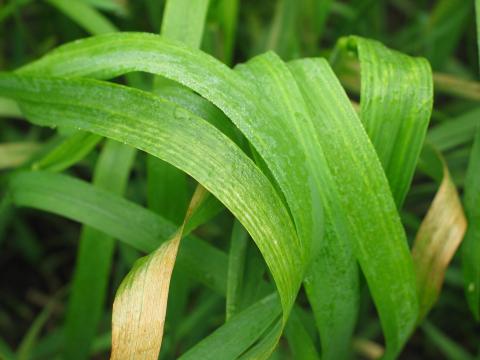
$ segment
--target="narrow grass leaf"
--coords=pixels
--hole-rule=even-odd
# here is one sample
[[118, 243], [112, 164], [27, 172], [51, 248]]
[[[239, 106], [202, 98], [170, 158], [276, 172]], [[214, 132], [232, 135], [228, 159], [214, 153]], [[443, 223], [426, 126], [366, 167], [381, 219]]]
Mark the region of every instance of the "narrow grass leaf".
[[163, 333], [168, 297], [170, 281], [180, 242], [184, 234], [184, 227], [191, 215], [201, 204], [206, 194], [206, 190], [199, 185], [193, 196], [182, 225], [171, 239], [161, 245], [157, 250], [145, 257], [137, 260], [133, 268], [122, 282], [116, 294], [113, 307], [112, 322], [112, 350], [111, 359], [120, 359], [140, 357], [147, 359], [157, 359], [163, 338]]
[[[310, 257], [313, 261], [306, 275], [305, 287], [311, 295], [309, 299], [316, 311], [317, 320], [322, 334], [323, 355], [326, 359], [334, 354], [339, 358], [344, 358], [343, 351], [348, 350], [349, 332], [353, 331], [356, 315], [356, 296], [358, 289], [358, 275], [355, 260], [347, 242], [341, 242], [346, 239], [343, 218], [338, 208], [332, 209], [338, 202], [333, 199], [334, 187], [333, 180], [319, 138], [300, 90], [289, 68], [279, 57], [271, 52], [254, 58], [245, 65], [238, 66], [237, 70], [253, 82], [255, 81], [260, 91], [272, 95], [263, 101], [266, 112], [270, 113], [270, 117], [276, 119], [283, 129], [290, 129], [291, 133], [306, 155], [308, 170], [311, 175], [308, 185], [311, 193], [312, 215], [308, 222], [309, 232], [300, 233], [300, 236], [311, 236], [313, 243]], [[328, 227], [333, 225], [333, 229], [327, 229], [323, 238], [323, 220], [322, 205], [325, 210], [325, 216]], [[330, 251], [328, 258], [323, 256], [326, 251]], [[345, 341], [341, 344], [334, 344], [335, 338], [337, 342]], [[338, 299], [345, 299], [341, 303]]]
[[299, 44], [298, 39], [295, 35], [297, 32], [300, 10], [300, 2], [293, 0], [280, 0], [276, 2], [275, 11], [266, 43], [264, 47], [265, 49], [272, 50], [279, 54], [283, 58], [290, 58], [299, 52]]
[[466, 296], [469, 306], [477, 321], [480, 321], [480, 210], [479, 206], [480, 202], [480, 126], [478, 126], [476, 133], [474, 144], [472, 148], [465, 182], [464, 193], [464, 204], [468, 222], [468, 227], [464, 242], [462, 254], [462, 263], [464, 278], [464, 283]]
[[[422, 321], [437, 300], [443, 284], [446, 269], [463, 239], [467, 225], [461, 202], [454, 183], [444, 161], [438, 153], [424, 156], [438, 156], [437, 166], [442, 168], [435, 171], [443, 173], [440, 186], [430, 207], [416, 235], [412, 251], [414, 262], [416, 268], [417, 286], [420, 307], [418, 320]], [[434, 151], [431, 147], [424, 151]]]
[[298, 359], [303, 359], [320, 360], [320, 357], [316, 349], [312, 339], [303, 324], [294, 307], [288, 322], [285, 330], [288, 343], [290, 348], [292, 352], [293, 358]]
[[117, 31], [114, 25], [105, 17], [89, 4], [85, 1], [79, 0], [47, 0], [48, 3], [55, 7], [78, 24], [88, 32], [91, 34], [100, 34], [113, 32]]
[[58, 300], [57, 297], [53, 297], [46, 305], [44, 308], [32, 323], [25, 335], [21, 341], [17, 351], [15, 359], [19, 360], [27, 360], [31, 358], [34, 347], [38, 339], [43, 328], [50, 317], [54, 309], [55, 303]]
[[[75, 43], [56, 51], [42, 61], [22, 70], [31, 71], [40, 66], [47, 75], [53, 71], [60, 75], [64, 70], [75, 76], [91, 76], [107, 78], [131, 71], [146, 71], [175, 80], [190, 88], [211, 101], [227, 114], [254, 146], [268, 165], [286, 198], [297, 225], [303, 231], [308, 231], [308, 222], [311, 194], [304, 184], [308, 182], [304, 156], [296, 144], [291, 142], [291, 134], [275, 125], [261, 107], [258, 102], [261, 97], [252, 85], [222, 64], [203, 53], [150, 34], [111, 34]], [[293, 272], [281, 276], [288, 276], [298, 286], [289, 288], [289, 295], [281, 297], [286, 316], [301, 282], [306, 264], [306, 255], [310, 244], [300, 243], [295, 234], [287, 235], [282, 235], [295, 241], [288, 241], [294, 249], [288, 257], [295, 263]], [[302, 240], [310, 237], [302, 235]]]
[[[147, 196], [149, 207], [178, 224], [182, 221], [188, 202], [189, 196], [187, 186], [186, 175], [175, 167], [150, 155], [147, 159]], [[184, 0], [167, 0], [165, 6], [161, 31], [162, 35], [170, 39], [180, 41], [191, 47], [198, 48], [202, 39], [205, 20], [209, 4], [209, 0], [191, 2]], [[172, 87], [182, 94], [190, 91], [176, 83], [163, 77], [157, 76], [154, 80], [154, 91], [163, 95], [163, 89]]]
[[475, 3], [476, 22], [477, 32], [477, 45], [478, 57], [479, 67], [480, 65], [480, 0], [476, 0]]
[[405, 235], [388, 183], [376, 153], [357, 115], [344, 91], [327, 62], [322, 59], [307, 59], [294, 61], [291, 66], [311, 112], [326, 157], [333, 176], [334, 186], [330, 186], [329, 190], [337, 191], [338, 207], [348, 221], [348, 233], [351, 237], [355, 256], [358, 260], [367, 281], [380, 317], [387, 345], [386, 358], [392, 358], [397, 355], [413, 329], [418, 311], [416, 295], [414, 270]]
[[[54, 213], [92, 227], [109, 235], [143, 252], [152, 252], [164, 241], [172, 236], [176, 228], [172, 223], [144, 208], [107, 191], [99, 189], [88, 183], [65, 175], [38, 171], [39, 172], [20, 172], [10, 177], [9, 198], [17, 206], [33, 208]], [[188, 240], [183, 243], [178, 255], [178, 265], [184, 269], [191, 276], [220, 294], [226, 294], [226, 286], [227, 256], [216, 248], [194, 236], [188, 236]]]
[[[86, 79], [73, 79], [65, 80], [52, 78], [1, 74], [0, 79], [0, 92], [27, 102], [28, 118], [34, 118], [36, 123], [68, 125], [81, 128], [131, 145], [167, 161], [191, 175], [224, 203], [246, 228], [260, 249], [272, 273], [280, 293], [286, 317], [293, 303], [304, 271], [305, 249], [301, 247], [288, 213], [270, 182], [235, 144], [206, 121], [171, 103], [148, 93], [118, 85]], [[121, 115], [113, 110], [122, 108]], [[178, 123], [179, 116], [187, 120]], [[145, 127], [150, 129], [148, 136], [144, 131]], [[192, 148], [184, 144], [196, 144]], [[129, 104], [137, 104], [133, 109]]]
[[333, 60], [335, 64], [343, 54], [358, 56], [361, 68], [361, 112], [360, 117], [384, 168], [397, 206], [401, 208], [407, 192], [410, 187], [416, 165], [422, 148], [429, 122], [433, 101], [433, 89], [432, 76], [429, 64], [425, 59], [411, 57], [387, 48], [377, 41], [352, 36], [339, 40]]
[[226, 321], [228, 321], [238, 310], [243, 282], [244, 271], [245, 265], [248, 240], [248, 234], [238, 221], [235, 221], [233, 226], [230, 244], [228, 269], [227, 280], [226, 309]]
[[[65, 357], [71, 359], [85, 359], [89, 356], [91, 344], [97, 332], [106, 295], [113, 254], [115, 243], [113, 238], [107, 234], [91, 227], [86, 226], [82, 228], [79, 244], [76, 266], [72, 282], [72, 288], [67, 310], [65, 330]], [[124, 193], [135, 154], [135, 149], [108, 139], [103, 148], [96, 165], [93, 178], [93, 185], [119, 195]], [[81, 134], [85, 132], [77, 132]]]
[[[272, 294], [257, 302], [241, 312], [235, 315], [227, 322], [206, 338], [201, 341], [178, 359], [184, 360], [209, 359], [213, 360], [218, 359], [235, 359], [239, 358], [248, 346], [253, 345], [258, 338], [259, 334], [263, 334], [272, 324], [277, 319], [281, 316], [281, 308], [280, 303], [276, 294]], [[270, 339], [273, 337], [265, 337]]]
[[466, 144], [473, 140], [475, 130], [480, 123], [480, 107], [477, 107], [458, 116], [445, 121], [429, 129], [427, 136], [427, 141], [433, 145], [439, 151], [444, 152], [449, 151]]
[[448, 360], [471, 360], [478, 359], [478, 357], [475, 357], [463, 349], [460, 344], [457, 343], [443, 333], [435, 326], [429, 322], [425, 322], [421, 327], [421, 328], [425, 334], [429, 339]]
[[190, 46], [196, 48], [200, 47], [203, 34], [203, 30], [209, 3], [210, 0], [199, 0], [195, 1], [183, 0], [167, 0], [165, 7], [161, 29], [161, 34], [165, 37], [174, 40], [181, 41]]
[[222, 30], [223, 37], [222, 38], [223, 57], [221, 59], [225, 64], [230, 65], [232, 64], [233, 55], [235, 43], [236, 34], [237, 30], [237, 21], [239, 9], [239, 0], [221, 0], [217, 2], [216, 12], [218, 17], [217, 20]]
[[78, 131], [64, 140], [58, 145], [32, 164], [32, 170], [46, 170], [56, 172], [62, 171], [77, 163], [86, 157], [102, 139], [102, 137], [88, 132]]
[[85, 2], [98, 9], [115, 13], [115, 14], [124, 16], [128, 15], [128, 7], [129, 5], [127, 0], [120, 0], [122, 1], [116, 0], [82, 0]]

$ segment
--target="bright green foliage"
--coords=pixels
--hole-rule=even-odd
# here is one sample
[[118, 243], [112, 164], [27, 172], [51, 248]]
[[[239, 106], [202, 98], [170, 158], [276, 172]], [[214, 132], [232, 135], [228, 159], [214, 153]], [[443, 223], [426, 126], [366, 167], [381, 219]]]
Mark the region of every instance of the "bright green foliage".
[[[309, 82], [332, 85], [333, 73], [323, 69], [320, 63], [298, 63], [295, 72], [301, 76], [300, 85], [311, 86], [310, 91], [305, 90], [309, 97], [311, 110], [295, 110], [301, 103], [300, 91], [297, 96], [298, 100], [289, 105], [291, 112], [282, 112], [277, 115], [267, 113], [279, 106], [257, 103], [252, 97], [256, 90], [242, 78], [232, 76], [238, 83], [232, 84], [226, 69], [199, 52], [148, 35], [132, 34], [128, 35], [110, 35], [73, 44], [30, 66], [22, 69], [22, 73], [43, 72], [61, 74], [63, 70], [79, 76], [80, 59], [87, 57], [93, 66], [84, 70], [97, 75], [103, 61], [105, 77], [117, 72], [115, 61], [121, 44], [143, 41], [138, 51], [149, 52], [150, 56], [156, 56], [164, 46], [170, 57], [158, 62], [144, 62], [142, 57], [128, 57], [132, 63], [132, 69], [142, 67], [158, 74], [174, 77], [162, 68], [170, 64], [177, 67], [179, 79], [223, 105], [224, 111], [237, 120], [245, 135], [257, 143], [285, 195], [304, 245], [286, 239], [295, 239], [286, 217], [279, 212], [283, 207], [266, 184], [241, 157], [239, 150], [215, 132], [213, 128], [175, 104], [158, 100], [144, 92], [98, 82], [83, 80], [64, 80], [29, 75], [21, 76], [3, 74], [0, 79], [0, 87], [5, 95], [11, 96], [24, 103], [25, 112], [36, 123], [77, 127], [127, 143], [172, 163], [196, 178], [238, 216], [259, 246], [277, 283], [286, 317], [290, 308], [307, 260], [304, 254], [313, 230], [314, 238], [321, 236], [317, 215], [305, 206], [316, 199], [313, 194], [319, 196], [325, 206], [345, 206], [346, 233], [354, 234], [355, 253], [368, 280], [375, 289], [383, 289], [375, 297], [392, 353], [396, 353], [411, 331], [416, 315], [413, 271], [398, 218], [388, 218], [380, 214], [395, 213], [393, 199], [389, 199], [387, 183], [359, 121], [340, 88], [328, 98], [328, 93], [315, 93]], [[214, 88], [207, 89], [184, 76], [191, 67], [205, 62], [203, 82], [212, 81], [212, 75], [217, 75], [218, 82], [237, 86], [229, 91], [232, 99], [236, 96], [246, 100], [241, 107], [235, 102], [227, 104], [225, 94]], [[336, 126], [332, 118], [321, 127], [318, 121], [333, 112], [318, 102], [314, 108], [313, 96], [325, 99], [325, 104], [338, 109], [337, 98], [345, 104], [345, 115], [337, 111], [338, 116], [349, 116], [353, 121], [339, 118]], [[347, 143], [336, 143], [337, 139], [346, 139], [338, 131], [349, 131], [351, 136], [354, 128], [361, 138], [350, 143], [361, 147], [346, 153], [345, 160], [340, 161], [335, 149], [346, 149]], [[204, 158], [202, 168], [188, 160], [200, 155], [199, 148], [214, 143], [220, 157], [209, 164]], [[360, 166], [358, 171], [366, 171], [364, 175], [347, 179], [343, 177], [348, 169], [355, 165], [354, 155], [366, 156], [361, 164], [371, 164], [373, 170]], [[263, 198], [271, 210], [263, 213], [273, 226], [265, 233], [266, 223], [259, 208], [247, 218], [242, 213]], [[316, 165], [306, 165], [290, 176], [286, 164], [301, 164], [302, 155], [310, 146], [313, 152], [308, 161], [321, 161]], [[312, 195], [303, 195], [306, 189], [299, 181], [308, 169], [322, 171], [313, 177], [311, 187]], [[235, 173], [238, 178], [233, 183], [242, 200], [253, 199], [250, 204], [240, 205], [229, 196], [228, 184]], [[249, 112], [260, 116], [254, 124], [238, 114], [246, 113], [245, 103], [257, 108]], [[281, 122], [284, 116], [291, 116], [296, 121], [303, 121], [302, 125], [284, 121], [281, 134], [275, 123], [267, 120], [274, 118]], [[314, 137], [321, 133], [326, 145], [321, 142], [326, 159], [322, 160]], [[193, 154], [190, 148], [171, 153], [183, 143], [194, 143], [198, 148]], [[366, 189], [359, 192], [368, 198], [364, 200], [355, 195], [350, 198], [346, 195], [362, 187]], [[152, 138], [136, 136], [141, 128], [149, 128]], [[341, 211], [328, 209], [334, 216], [332, 222], [342, 221]], [[109, 109], [128, 108], [128, 103], [135, 103], [135, 107], [120, 114]], [[261, 67], [252, 69], [251, 76], [259, 78]], [[246, 187], [245, 181], [253, 176], [257, 184]], [[272, 146], [282, 147], [288, 151], [269, 152]], [[179, 133], [174, 125], [182, 120], [183, 132]], [[280, 64], [262, 73], [267, 74], [282, 68]], [[364, 213], [364, 203], [370, 203], [370, 214]], [[311, 115], [319, 118], [311, 125], [307, 125]], [[265, 59], [264, 64], [275, 64], [275, 59]], [[37, 106], [37, 102], [47, 102], [49, 107]], [[230, 174], [225, 169], [225, 163], [231, 163]], [[273, 235], [275, 242], [261, 240]], [[224, 179], [217, 164], [223, 164]], [[262, 219], [263, 226], [256, 225], [255, 219]], [[386, 270], [380, 274], [376, 271], [380, 266]], [[297, 137], [299, 142], [290, 142], [291, 137]], [[262, 196], [255, 195], [255, 185]], [[384, 286], [393, 286], [392, 290], [386, 291]], [[57, 115], [60, 110], [65, 115], [61, 118]], [[302, 147], [293, 151], [295, 143]], [[269, 200], [265, 197], [268, 192], [272, 193]], [[264, 87], [260, 77], [258, 86]], [[352, 122], [352, 127], [347, 128], [348, 121]], [[377, 233], [378, 241], [371, 237]], [[369, 181], [357, 180], [371, 177]], [[92, 47], [100, 50], [89, 52]], [[289, 133], [290, 124], [295, 126]], [[386, 196], [376, 197], [379, 192]], [[276, 95], [271, 99], [282, 99]], [[384, 261], [377, 265], [373, 261]], [[81, 119], [75, 114], [80, 111]]]
[[[0, 158], [8, 157], [4, 167], [19, 168], [0, 174], [0, 245], [10, 245], [32, 263], [44, 256], [34, 228], [29, 230], [30, 216], [43, 227], [58, 220], [60, 229], [74, 226], [47, 215], [37, 220], [38, 209], [81, 223], [76, 261], [64, 312], [57, 295], [34, 322], [15, 354], [8, 334], [0, 340], [1, 357], [86, 359], [113, 346], [116, 359], [138, 347], [142, 327], [148, 330], [154, 357], [160, 346], [160, 359], [348, 359], [380, 352], [386, 360], [398, 358], [424, 316], [436, 324], [446, 306], [458, 303], [459, 268], [455, 259], [447, 270], [462, 236], [451, 237], [449, 222], [455, 214], [465, 230], [465, 218], [457, 188], [462, 188], [468, 227], [462, 257], [466, 298], [477, 321], [480, 312], [479, 189], [480, 140], [478, 95], [471, 64], [478, 62], [470, 46], [458, 56], [457, 46], [473, 39], [470, 20], [473, 1], [441, 0], [427, 12], [426, 2], [392, 1], [279, 0], [274, 3], [230, 0], [153, 0], [122, 2], [111, 0], [47, 0], [43, 5], [26, 0], [0, 5], [0, 25], [16, 27], [7, 42], [0, 39], [6, 55], [0, 54], [0, 116], [19, 119], [0, 123]], [[34, 61], [24, 55], [31, 47], [21, 14], [32, 9], [61, 19], [64, 36], [35, 48]], [[423, 326], [425, 339], [415, 332], [415, 341], [434, 345], [449, 358], [470, 357], [471, 349], [465, 350], [427, 321]], [[110, 344], [113, 295], [118, 288], [113, 319], [134, 327], [113, 326], [114, 339], [134, 339]], [[411, 252], [413, 234], [436, 243], [435, 252], [426, 246]], [[430, 180], [447, 180], [451, 202], [438, 203], [445, 192]], [[8, 151], [13, 144], [31, 146], [19, 160]], [[193, 214], [186, 208], [194, 188], [206, 189], [198, 203], [192, 198]], [[428, 152], [433, 147], [443, 160], [439, 171]], [[412, 22], [400, 29], [391, 12]], [[0, 306], [0, 329], [9, 320]], [[129, 305], [142, 306], [136, 315], [132, 315]], [[153, 305], [150, 319], [142, 304]], [[439, 311], [428, 314], [438, 298]], [[28, 138], [20, 123], [28, 120]], [[461, 333], [474, 333], [466, 324]], [[121, 32], [119, 28], [150, 32]], [[407, 347], [406, 358], [417, 348]], [[476, 343], [474, 334], [464, 344]], [[59, 40], [68, 44], [51, 46]]]

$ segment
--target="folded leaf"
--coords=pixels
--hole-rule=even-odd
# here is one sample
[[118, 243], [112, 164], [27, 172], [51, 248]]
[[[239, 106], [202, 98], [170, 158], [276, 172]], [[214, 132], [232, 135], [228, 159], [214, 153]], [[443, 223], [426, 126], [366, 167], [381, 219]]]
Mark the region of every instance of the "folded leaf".
[[192, 214], [201, 204], [207, 193], [203, 187], [198, 186], [193, 196], [186, 214], [183, 224], [171, 239], [164, 243], [155, 251], [147, 256], [136, 261], [133, 268], [122, 282], [116, 294], [113, 306], [112, 323], [112, 360], [131, 358], [157, 359], [161, 348], [168, 297], [170, 281], [180, 242], [184, 234], [184, 228]]
[[417, 288], [420, 306], [418, 320], [422, 320], [430, 310], [439, 296], [444, 279], [446, 269], [463, 239], [467, 224], [458, 193], [443, 158], [431, 148], [427, 147], [424, 151], [424, 157], [438, 157], [433, 162], [433, 166], [438, 168], [432, 170], [436, 173], [440, 173], [443, 178], [433, 201], [416, 235], [412, 251], [417, 277]]
[[[233, 142], [206, 121], [195, 116], [179, 106], [142, 91], [88, 79], [64, 79], [21, 75], [1, 74], [0, 79], [0, 92], [22, 101], [27, 117], [37, 123], [50, 125], [61, 124], [76, 127], [118, 140], [145, 151], [166, 161], [188, 173], [226, 205], [245, 227], [261, 251], [271, 271], [279, 292], [284, 312], [283, 322], [285, 322], [298, 290], [304, 271], [307, 248], [300, 243], [287, 210], [269, 180]], [[115, 109], [122, 109], [121, 114]]]

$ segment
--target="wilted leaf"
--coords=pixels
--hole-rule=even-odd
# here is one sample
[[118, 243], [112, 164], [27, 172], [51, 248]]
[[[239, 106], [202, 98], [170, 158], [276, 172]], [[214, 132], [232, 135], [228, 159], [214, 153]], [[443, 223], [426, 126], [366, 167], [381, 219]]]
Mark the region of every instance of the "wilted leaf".
[[178, 250], [179, 244], [183, 235], [185, 224], [204, 199], [207, 191], [199, 185], [192, 199], [183, 224], [171, 239], [161, 245], [157, 250], [145, 257], [138, 260], [124, 280], [117, 291], [113, 307], [112, 322], [112, 349], [111, 360], [117, 360], [132, 358], [157, 359], [162, 341], [170, 281]]
[[420, 306], [419, 321], [424, 318], [438, 298], [442, 287], [446, 270], [461, 242], [465, 233], [467, 223], [456, 187], [452, 180], [446, 164], [440, 154], [432, 152], [435, 150], [426, 150], [430, 153], [424, 156], [437, 156], [433, 163], [432, 175], [442, 178], [440, 186], [430, 207], [417, 233], [412, 251], [417, 277], [417, 288]]

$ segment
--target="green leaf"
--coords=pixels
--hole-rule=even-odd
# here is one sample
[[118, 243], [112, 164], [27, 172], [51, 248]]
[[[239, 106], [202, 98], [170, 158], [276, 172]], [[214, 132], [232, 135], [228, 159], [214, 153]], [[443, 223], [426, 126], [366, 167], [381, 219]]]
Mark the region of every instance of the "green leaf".
[[296, 309], [294, 309], [290, 317], [286, 327], [286, 336], [294, 358], [299, 359], [305, 359], [318, 360], [321, 358], [318, 354], [314, 344], [310, 336], [303, 325], [300, 318], [297, 313]]
[[433, 101], [433, 88], [431, 71], [428, 62], [421, 58], [414, 58], [389, 49], [376, 41], [352, 36], [339, 40], [334, 58], [334, 64], [338, 62], [337, 58], [341, 55], [353, 54], [359, 58], [361, 67], [361, 110], [360, 117], [369, 136], [376, 150], [386, 174], [397, 206], [401, 208], [406, 195], [409, 189], [425, 137], [429, 122]]
[[248, 241], [248, 234], [238, 221], [235, 221], [233, 226], [230, 244], [228, 269], [227, 280], [226, 309], [226, 321], [228, 321], [231, 316], [238, 312], [241, 294], [241, 287], [242, 289], [246, 254]]
[[440, 151], [444, 152], [448, 151], [472, 141], [475, 133], [475, 129], [480, 125], [480, 106], [471, 110], [463, 113], [459, 116], [445, 121], [429, 129], [427, 136], [427, 141], [436, 147]]
[[472, 148], [465, 182], [464, 193], [464, 203], [468, 224], [467, 232], [465, 236], [462, 254], [462, 262], [464, 278], [464, 283], [466, 296], [469, 306], [477, 321], [480, 321], [480, 210], [479, 206], [480, 200], [480, 126], [478, 126], [476, 133], [474, 144]]
[[321, 59], [307, 59], [294, 61], [291, 66], [314, 121], [325, 156], [332, 174], [333, 184], [327, 187], [331, 199], [330, 206], [336, 206], [335, 221], [341, 221], [340, 215], [347, 219], [348, 233], [356, 256], [367, 281], [380, 317], [387, 345], [386, 357], [391, 358], [396, 356], [411, 333], [415, 324], [418, 308], [415, 287], [415, 277], [406, 239], [386, 177], [373, 147], [365, 131], [348, 98], [327, 62]]
[[216, 21], [219, 22], [222, 32], [222, 44], [220, 45], [223, 50], [223, 55], [221, 59], [225, 64], [230, 65], [232, 64], [235, 41], [237, 29], [237, 21], [239, 10], [239, 0], [218, 0], [216, 8], [217, 17]]
[[[178, 224], [183, 220], [189, 198], [186, 175], [171, 165], [153, 156], [147, 156], [147, 199], [150, 208]], [[191, 47], [198, 48], [202, 39], [205, 20], [209, 4], [209, 0], [191, 2], [183, 0], [168, 0], [165, 5], [161, 32], [165, 37], [182, 42]], [[185, 97], [190, 91], [170, 80], [157, 76], [154, 80], [154, 91], [164, 96], [164, 89], [176, 89], [176, 100], [180, 96]], [[174, 102], [179, 103], [171, 98]]]
[[[242, 131], [263, 158], [274, 176], [287, 200], [291, 211], [301, 232], [309, 232], [308, 219], [312, 214], [308, 210], [311, 197], [310, 191], [303, 185], [308, 181], [302, 151], [292, 148], [291, 135], [275, 125], [261, 107], [256, 89], [239, 75], [217, 61], [201, 52], [161, 38], [157, 36], [144, 34], [109, 34], [64, 46], [62, 51], [58, 49], [51, 55], [23, 69], [25, 73], [41, 68], [45, 74], [53, 73], [60, 75], [65, 71], [74, 76], [89, 76], [108, 78], [130, 71], [145, 71], [164, 76], [179, 82], [197, 92], [217, 105]], [[294, 256], [297, 269], [290, 275], [298, 285], [303, 274], [309, 244], [300, 243], [296, 240], [290, 243], [296, 248]], [[290, 309], [296, 290], [290, 292], [289, 298], [281, 297], [285, 310]], [[283, 235], [296, 239], [296, 235]], [[310, 238], [302, 235], [302, 239]]]
[[89, 4], [85, 1], [79, 0], [45, 0], [50, 4], [72, 19], [89, 33], [99, 35], [97, 34], [109, 33], [117, 31], [116, 27], [105, 17]]
[[102, 137], [88, 132], [79, 131], [65, 139], [58, 145], [32, 164], [32, 169], [37, 170], [48, 170], [54, 172], [60, 172], [75, 164], [86, 157], [102, 139]]
[[31, 358], [34, 346], [37, 341], [39, 337], [40, 333], [53, 312], [55, 303], [58, 299], [58, 295], [49, 300], [47, 304], [40, 313], [35, 319], [32, 323], [22, 340], [17, 350], [16, 359], [19, 360], [27, 360]]
[[447, 359], [452, 360], [473, 360], [475, 357], [470, 354], [466, 351], [458, 344], [444, 334], [437, 328], [432, 324], [426, 321], [421, 327], [425, 334], [430, 340]]
[[[154, 250], [175, 232], [175, 226], [167, 220], [138, 205], [106, 191], [97, 188], [83, 181], [64, 175], [39, 171], [37, 172], [20, 172], [11, 176], [9, 190], [9, 197], [16, 206], [26, 206], [54, 213], [92, 227], [109, 235], [143, 252], [150, 252]], [[193, 277], [220, 294], [226, 294], [227, 256], [223, 253], [210, 245], [194, 236], [188, 236], [187, 240], [183, 243], [178, 256], [178, 265], [184, 269]]]
[[[85, 359], [89, 357], [91, 343], [96, 335], [106, 295], [115, 243], [113, 238], [101, 231], [85, 226], [82, 230], [79, 243], [79, 247], [66, 318], [65, 341], [65, 357], [71, 359]], [[110, 192], [121, 195], [125, 190], [132, 163], [134, 159], [135, 149], [113, 141], [108, 140], [105, 145], [96, 164], [93, 181], [93, 185]]]
[[[2, 74], [0, 78], [0, 92], [29, 104], [25, 108], [26, 115], [37, 123], [73, 126], [121, 141], [160, 158], [188, 173], [220, 200], [235, 215], [248, 231], [261, 251], [272, 273], [281, 297], [285, 322], [303, 276], [306, 249], [299, 242], [289, 215], [270, 182], [241, 150], [228, 138], [204, 120], [197, 117], [180, 107], [151, 94], [117, 85], [86, 79], [72, 79], [66, 80], [47, 77], [25, 76]], [[147, 135], [143, 132], [146, 128], [150, 129]], [[121, 114], [114, 109], [123, 109]], [[137, 104], [133, 108], [129, 104]]]
[[477, 44], [478, 58], [479, 66], [480, 64], [480, 0], [476, 0], [475, 3], [476, 24], [477, 30]]
[[[305, 284], [310, 301], [315, 309], [318, 324], [322, 337], [323, 357], [335, 356], [342, 359], [345, 355], [343, 351], [348, 351], [348, 346], [356, 319], [358, 284], [358, 275], [354, 257], [345, 238], [345, 220], [336, 205], [338, 201], [330, 194], [336, 191], [322, 145], [321, 134], [315, 127], [296, 81], [288, 67], [272, 52], [255, 57], [245, 65], [238, 66], [238, 70], [252, 81], [256, 81], [260, 91], [272, 95], [265, 102], [264, 108], [271, 118], [277, 119], [283, 129], [290, 129], [295, 141], [290, 141], [300, 147], [296, 152], [305, 154], [308, 170], [311, 175], [309, 182], [311, 194], [310, 202], [313, 206], [310, 218], [305, 218], [306, 223], [298, 230], [309, 229], [299, 234], [306, 238], [311, 236], [313, 241], [311, 257], [313, 261], [307, 274]], [[325, 209], [327, 225], [326, 236], [322, 238], [323, 233], [322, 204]]]
[[20, 110], [15, 102], [9, 99], [5, 98], [0, 98], [0, 116], [2, 117], [6, 117], [21, 118], [23, 117]]
[[185, 0], [168, 0], [166, 1], [161, 30], [161, 34], [166, 38], [180, 41], [194, 48], [199, 48], [201, 43], [205, 21], [209, 3], [210, 0], [199, 0], [195, 1]]
[[[266, 331], [275, 319], [281, 315], [281, 309], [277, 294], [272, 294], [252, 305], [242, 312], [235, 315], [226, 323], [209, 336], [198, 343], [197, 345], [180, 357], [181, 360], [198, 359], [237, 359], [245, 350], [245, 344], [252, 345], [257, 340], [259, 335]], [[266, 338], [273, 338], [267, 336]]]

